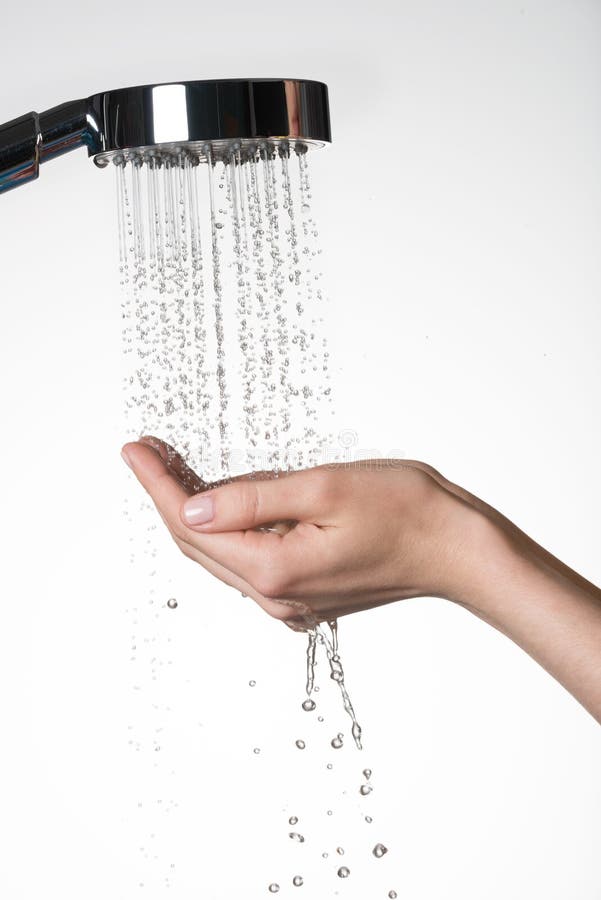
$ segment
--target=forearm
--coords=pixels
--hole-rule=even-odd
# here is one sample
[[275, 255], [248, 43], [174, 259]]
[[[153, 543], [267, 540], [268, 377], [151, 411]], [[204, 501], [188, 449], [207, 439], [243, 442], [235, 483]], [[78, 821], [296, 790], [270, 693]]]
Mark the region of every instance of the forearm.
[[455, 585], [453, 599], [508, 636], [534, 658], [589, 710], [594, 717], [601, 722], [601, 591], [562, 563], [509, 523], [502, 524], [476, 512], [463, 539], [470, 544], [469, 556], [471, 565]]

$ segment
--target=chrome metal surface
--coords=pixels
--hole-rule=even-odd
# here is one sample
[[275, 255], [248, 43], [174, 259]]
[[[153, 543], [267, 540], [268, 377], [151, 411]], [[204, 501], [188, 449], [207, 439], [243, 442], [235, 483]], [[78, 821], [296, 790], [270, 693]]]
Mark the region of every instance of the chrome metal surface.
[[117, 152], [130, 151], [151, 152], [154, 147], [179, 153], [187, 147], [199, 157], [203, 156], [203, 146], [209, 144], [221, 155], [237, 143], [292, 141], [305, 146], [320, 146], [331, 141], [327, 85], [320, 82], [294, 79], [231, 79], [146, 85], [101, 93], [53, 108], [40, 114], [31, 113], [0, 127], [0, 193], [38, 177], [39, 164], [78, 147], [87, 146], [89, 156], [98, 157], [98, 164], [102, 166]]
[[6, 191], [37, 178], [39, 171], [41, 137], [38, 116], [34, 111], [19, 118], [0, 126], [0, 192]]
[[165, 144], [260, 138], [294, 138], [322, 143], [331, 142], [327, 87], [320, 82], [282, 79], [239, 80], [226, 80], [186, 82], [128, 88], [96, 95], [89, 100], [100, 135], [100, 150], [105, 151], [144, 147]]

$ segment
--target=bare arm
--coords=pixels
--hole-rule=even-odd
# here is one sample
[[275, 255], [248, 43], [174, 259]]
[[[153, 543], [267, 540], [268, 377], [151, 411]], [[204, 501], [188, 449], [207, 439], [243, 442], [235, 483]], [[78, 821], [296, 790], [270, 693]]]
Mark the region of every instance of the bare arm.
[[[225, 582], [253, 598], [265, 611], [295, 628], [410, 597], [438, 596], [461, 605], [511, 638], [552, 674], [601, 722], [601, 591], [539, 546], [499, 512], [419, 461], [370, 460], [347, 466], [327, 466], [278, 477], [245, 479], [210, 489], [156, 438], [125, 445], [123, 456], [150, 495], [181, 551]], [[264, 533], [256, 528], [280, 521], [289, 524]]]
[[596, 719], [601, 722], [601, 591], [558, 560], [513, 526], [507, 528], [497, 521], [482, 517], [474, 526], [471, 567], [451, 598], [505, 634], [535, 659], [587, 708]]

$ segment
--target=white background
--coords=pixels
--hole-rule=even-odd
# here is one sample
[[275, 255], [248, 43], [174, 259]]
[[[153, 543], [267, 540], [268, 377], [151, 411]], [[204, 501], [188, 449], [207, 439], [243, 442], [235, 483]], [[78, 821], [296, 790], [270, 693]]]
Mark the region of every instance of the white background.
[[[95, 169], [83, 151], [44, 166], [39, 181], [1, 198], [2, 568], [1, 646], [0, 895], [7, 900], [266, 897], [272, 879], [283, 886], [279, 896], [376, 900], [394, 887], [405, 900], [596, 900], [601, 897], [601, 735], [596, 724], [565, 691], [511, 643], [469, 614], [442, 601], [418, 599], [342, 620], [340, 637], [348, 681], [366, 736], [364, 760], [346, 746], [329, 781], [324, 777], [327, 740], [299, 709], [303, 686], [303, 640], [166, 548], [180, 603], [178, 611], [140, 612], [137, 638], [159, 641], [158, 678], [129, 662], [132, 628], [121, 498], [140, 496], [120, 459], [120, 324], [112, 177]], [[495, 506], [584, 576], [600, 583], [601, 333], [601, 5], [585, 0], [302, 3], [70, 3], [32, 1], [5, 12], [0, 60], [1, 121], [112, 87], [182, 78], [287, 76], [323, 79], [330, 87], [334, 144], [313, 159], [316, 206], [326, 255], [340, 426], [358, 432], [358, 446], [424, 459]], [[366, 826], [352, 806], [364, 764], [374, 769], [373, 826]], [[327, 735], [347, 726], [322, 679]], [[306, 843], [293, 847], [287, 836], [287, 816], [303, 812]], [[330, 852], [345, 841], [351, 878], [337, 880]], [[368, 855], [376, 839], [388, 843], [390, 854], [376, 864]], [[304, 734], [309, 746], [302, 758], [292, 742]], [[297, 870], [306, 877], [303, 889], [290, 885]]]

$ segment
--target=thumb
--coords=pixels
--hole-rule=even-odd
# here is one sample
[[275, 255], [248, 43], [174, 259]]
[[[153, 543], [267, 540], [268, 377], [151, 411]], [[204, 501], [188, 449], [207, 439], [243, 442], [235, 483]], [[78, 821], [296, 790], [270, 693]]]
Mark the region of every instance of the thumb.
[[252, 479], [242, 479], [204, 492], [187, 499], [181, 507], [181, 517], [186, 526], [198, 532], [216, 532], [246, 530], [275, 523], [304, 521], [317, 524], [327, 510], [329, 491], [327, 487], [329, 473], [322, 468], [290, 473], [266, 480]]

